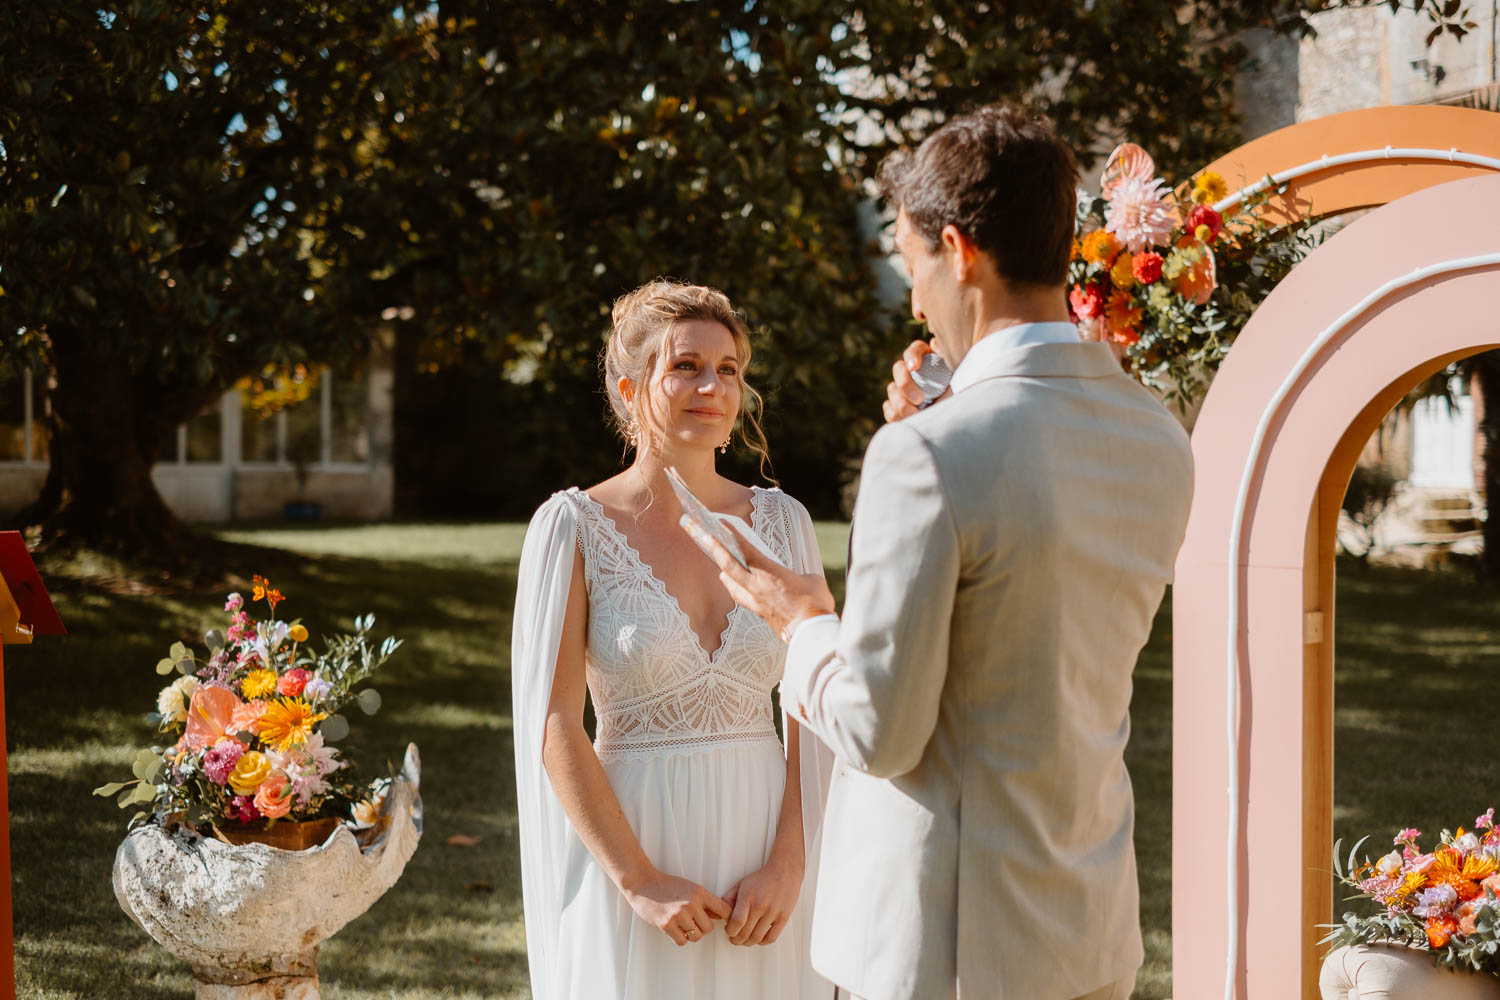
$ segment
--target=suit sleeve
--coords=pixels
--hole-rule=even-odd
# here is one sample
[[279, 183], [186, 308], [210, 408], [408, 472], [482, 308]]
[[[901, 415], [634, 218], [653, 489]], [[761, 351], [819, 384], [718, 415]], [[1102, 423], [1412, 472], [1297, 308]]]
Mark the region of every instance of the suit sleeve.
[[899, 422], [880, 429], [867, 451], [854, 517], [851, 566], [842, 621], [829, 616], [801, 623], [791, 640], [783, 685], [808, 726], [848, 765], [878, 777], [892, 777], [913, 769], [920, 761], [935, 727], [948, 666], [949, 632], [959, 570], [959, 541], [952, 512], [930, 447], [917, 431]]

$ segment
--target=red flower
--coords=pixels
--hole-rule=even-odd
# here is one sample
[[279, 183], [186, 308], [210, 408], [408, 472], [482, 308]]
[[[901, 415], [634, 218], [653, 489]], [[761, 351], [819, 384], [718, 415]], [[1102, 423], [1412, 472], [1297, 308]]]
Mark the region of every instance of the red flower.
[[1188, 223], [1186, 228], [1189, 233], [1196, 233], [1199, 226], [1207, 226], [1210, 231], [1209, 243], [1216, 238], [1223, 229], [1223, 216], [1211, 206], [1206, 204], [1201, 204], [1194, 207], [1189, 216]]
[[1136, 280], [1143, 284], [1151, 284], [1159, 280], [1162, 272], [1163, 258], [1160, 254], [1153, 251], [1138, 254], [1133, 257], [1132, 272]]
[[1098, 318], [1103, 312], [1105, 305], [1105, 296], [1102, 288], [1097, 282], [1073, 287], [1069, 294], [1069, 302], [1073, 312], [1078, 317], [1084, 319]]

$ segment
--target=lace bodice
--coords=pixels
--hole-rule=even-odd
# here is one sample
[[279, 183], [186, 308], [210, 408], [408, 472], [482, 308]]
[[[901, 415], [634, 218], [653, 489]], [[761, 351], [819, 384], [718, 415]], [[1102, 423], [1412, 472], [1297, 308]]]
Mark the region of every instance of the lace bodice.
[[[562, 494], [576, 510], [589, 599], [586, 674], [597, 717], [596, 749], [602, 759], [645, 755], [724, 743], [776, 739], [769, 695], [784, 671], [785, 645], [761, 619], [737, 604], [731, 611], [713, 655], [704, 650], [685, 612], [636, 552], [600, 504], [576, 487]], [[751, 526], [769, 542], [775, 555], [790, 566], [792, 543], [784, 493], [757, 488], [753, 489]]]

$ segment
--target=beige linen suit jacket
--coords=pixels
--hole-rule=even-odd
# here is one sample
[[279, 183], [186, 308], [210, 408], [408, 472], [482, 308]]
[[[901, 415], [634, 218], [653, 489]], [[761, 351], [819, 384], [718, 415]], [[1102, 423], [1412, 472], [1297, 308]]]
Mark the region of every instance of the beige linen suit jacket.
[[803, 621], [791, 640], [781, 699], [838, 755], [824, 825], [813, 930], [813, 963], [819, 972], [865, 999], [1068, 1000], [1135, 973], [1142, 959], [1133, 832], [1133, 792], [1124, 762], [1135, 660], [1146, 641], [1185, 530], [1192, 487], [1188, 435], [1151, 395], [1122, 373], [1109, 348], [1097, 343], [1042, 343], [998, 353], [980, 370], [981, 378], [949, 399], [876, 433], [867, 451], [855, 514], [844, 616]]

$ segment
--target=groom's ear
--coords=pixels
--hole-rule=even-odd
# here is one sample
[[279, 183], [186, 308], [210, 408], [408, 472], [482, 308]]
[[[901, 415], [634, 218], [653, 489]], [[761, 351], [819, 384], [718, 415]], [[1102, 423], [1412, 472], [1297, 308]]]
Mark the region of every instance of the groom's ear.
[[956, 278], [962, 281], [968, 279], [978, 257], [979, 251], [973, 241], [952, 224], [945, 225], [940, 234], [940, 243], [942, 251], [950, 260]]

